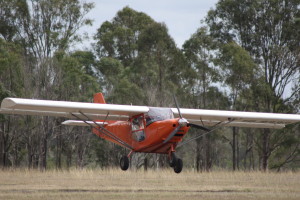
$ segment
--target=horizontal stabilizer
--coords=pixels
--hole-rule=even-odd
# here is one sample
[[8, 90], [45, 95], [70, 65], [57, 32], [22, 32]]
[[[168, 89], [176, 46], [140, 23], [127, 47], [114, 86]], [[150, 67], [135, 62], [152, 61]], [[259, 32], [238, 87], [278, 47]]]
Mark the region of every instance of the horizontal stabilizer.
[[64, 125], [75, 126], [94, 126], [94, 127], [106, 125], [109, 123], [105, 122], [100, 122], [88, 121], [72, 120], [67, 120], [61, 123]]

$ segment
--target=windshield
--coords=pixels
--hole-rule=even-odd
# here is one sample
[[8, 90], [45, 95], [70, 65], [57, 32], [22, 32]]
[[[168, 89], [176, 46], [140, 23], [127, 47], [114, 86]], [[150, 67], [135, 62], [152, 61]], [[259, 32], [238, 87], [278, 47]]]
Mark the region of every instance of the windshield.
[[160, 121], [174, 118], [174, 116], [172, 110], [169, 108], [164, 108], [150, 107], [148, 112], [149, 113], [145, 114], [146, 122], [146, 126], [147, 126], [156, 121]]

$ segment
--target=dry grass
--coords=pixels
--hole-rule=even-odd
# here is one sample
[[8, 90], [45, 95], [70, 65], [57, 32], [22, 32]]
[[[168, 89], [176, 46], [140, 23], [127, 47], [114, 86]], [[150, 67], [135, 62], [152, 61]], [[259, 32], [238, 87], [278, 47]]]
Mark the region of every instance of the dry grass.
[[21, 199], [30, 200], [43, 199], [41, 200], [76, 199], [84, 200], [119, 199], [184, 199], [188, 200], [193, 199], [288, 199], [300, 199], [300, 172], [296, 173], [289, 172], [285, 173], [237, 172], [222, 172], [200, 173], [189, 172], [185, 171], [180, 174], [175, 174], [171, 169], [163, 171], [150, 171], [146, 172], [140, 171], [130, 171], [124, 172], [118, 169], [111, 169], [109, 170], [82, 170], [60, 171], [49, 171], [45, 172], [22, 170], [12, 170], [0, 171], [0, 199], [7, 200]]

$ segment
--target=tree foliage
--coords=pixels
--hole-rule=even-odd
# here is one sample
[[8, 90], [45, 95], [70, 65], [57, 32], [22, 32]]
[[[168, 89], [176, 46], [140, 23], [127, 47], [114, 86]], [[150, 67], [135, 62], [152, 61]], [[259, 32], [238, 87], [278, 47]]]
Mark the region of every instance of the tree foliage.
[[[176, 86], [180, 83], [180, 76], [183, 57], [173, 40], [169, 35], [165, 25], [156, 22], [144, 13], [138, 12], [128, 7], [126, 7], [118, 12], [114, 19], [110, 22], [107, 21], [102, 24], [95, 37], [97, 42], [95, 46], [100, 62], [99, 67], [103, 73], [104, 77], [111, 83], [111, 75], [115, 80], [116, 74], [119, 79], [118, 84], [115, 84], [115, 88], [108, 86], [110, 92], [114, 91], [115, 95], [120, 96], [120, 100], [124, 94], [128, 94], [129, 99], [134, 101], [126, 103], [157, 105], [161, 105], [165, 104], [164, 100], [168, 100], [169, 89], [173, 87], [172, 92]], [[106, 62], [113, 62], [111, 66]]]
[[[267, 112], [290, 112], [285, 103], [294, 97], [300, 89], [298, 85], [292, 93], [287, 91], [294, 79], [299, 77], [299, 63], [300, 59], [299, 54], [299, 23], [295, 22], [295, 17], [299, 16], [299, 0], [289, 1], [277, 0], [253, 1], [243, 0], [245, 1], [225, 0], [217, 2], [216, 9], [209, 11], [206, 21], [210, 28], [212, 35], [222, 41], [229, 43], [233, 41], [248, 51], [259, 68], [256, 75], [256, 81], [252, 83], [252, 88], [262, 96], [259, 100], [262, 104], [258, 104], [256, 99], [256, 109]], [[270, 130], [265, 130], [261, 139], [262, 143], [261, 152], [262, 167], [265, 171], [268, 167], [268, 160], [273, 152], [276, 143], [272, 143], [272, 137], [277, 138], [275, 134], [271, 133]]]

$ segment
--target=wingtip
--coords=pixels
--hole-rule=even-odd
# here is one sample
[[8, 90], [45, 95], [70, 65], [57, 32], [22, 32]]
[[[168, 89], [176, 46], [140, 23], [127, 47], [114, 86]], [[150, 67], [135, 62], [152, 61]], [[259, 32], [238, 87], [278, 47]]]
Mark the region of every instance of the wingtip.
[[3, 99], [3, 100], [1, 104], [1, 110], [4, 109], [12, 109], [16, 104], [14, 100], [12, 99], [14, 98], [7, 98]]

